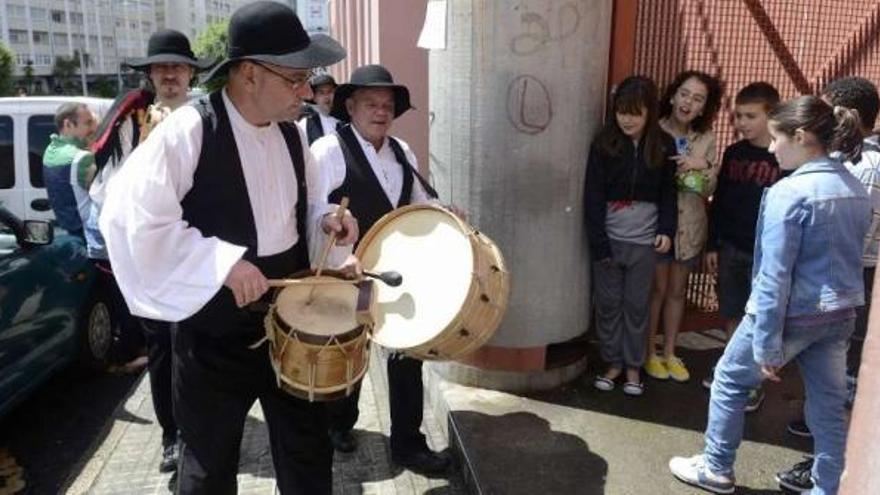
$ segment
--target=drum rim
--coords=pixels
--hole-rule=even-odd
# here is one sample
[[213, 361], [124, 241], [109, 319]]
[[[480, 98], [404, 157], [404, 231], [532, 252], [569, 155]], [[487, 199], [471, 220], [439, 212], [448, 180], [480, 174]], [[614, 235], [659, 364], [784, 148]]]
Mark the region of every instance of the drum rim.
[[[317, 345], [323, 345], [334, 339], [341, 343], [347, 343], [356, 340], [360, 335], [366, 331], [367, 325], [361, 323], [352, 329], [339, 334], [321, 335], [313, 334], [297, 329], [292, 329], [291, 325], [285, 322], [278, 313], [276, 308], [278, 296], [285, 288], [277, 288], [272, 295], [269, 312], [273, 321], [284, 335], [296, 335], [299, 340], [308, 344]], [[316, 269], [305, 269], [296, 272], [289, 277], [293, 279], [305, 278], [316, 274]], [[351, 280], [340, 271], [333, 269], [326, 269], [322, 271], [322, 276], [324, 275], [345, 280]], [[358, 288], [359, 294], [366, 289], [363, 285], [371, 282], [369, 281], [364, 281], [351, 284]]]
[[[454, 221], [463, 235], [471, 239], [470, 248], [473, 259], [477, 259], [479, 255], [477, 246], [472, 242], [472, 236], [479, 234], [478, 230], [463, 220], [451, 210], [438, 204], [430, 203], [426, 204], [415, 204], [403, 206], [393, 210], [380, 217], [361, 238], [355, 251], [355, 256], [362, 261], [365, 251], [384, 228], [388, 224], [398, 217], [413, 211], [424, 210], [434, 210], [444, 213]], [[378, 324], [372, 330], [370, 337], [373, 342], [392, 350], [407, 353], [413, 350], [424, 348], [433, 338], [413, 346], [395, 346], [382, 339], [377, 329]], [[458, 326], [465, 307], [462, 307], [445, 328], [436, 335], [442, 334], [446, 329]], [[467, 293], [473, 292], [476, 281], [472, 276]], [[365, 269], [373, 268], [364, 266]]]
[[295, 335], [297, 339], [305, 343], [319, 346], [327, 343], [335, 339], [342, 344], [354, 341], [365, 331], [365, 325], [361, 324], [350, 330], [339, 334], [321, 335], [314, 334], [293, 328], [283, 320], [282, 320], [275, 307], [271, 307], [270, 312], [273, 323], [277, 326], [277, 330], [284, 335]]

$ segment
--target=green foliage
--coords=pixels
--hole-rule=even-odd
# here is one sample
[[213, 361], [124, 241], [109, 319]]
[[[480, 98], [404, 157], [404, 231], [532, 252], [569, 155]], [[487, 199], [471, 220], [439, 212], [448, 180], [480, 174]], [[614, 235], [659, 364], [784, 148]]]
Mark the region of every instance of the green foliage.
[[15, 54], [4, 44], [0, 42], [0, 95], [11, 95], [13, 92], [13, 83], [12, 79], [16, 60]]
[[[193, 44], [193, 50], [197, 57], [213, 59], [218, 63], [225, 58], [227, 51], [228, 39], [227, 35], [229, 19], [215, 22], [207, 26], [196, 38]], [[225, 84], [225, 77], [221, 77], [204, 83], [200, 86], [207, 92], [211, 92], [220, 88]]]

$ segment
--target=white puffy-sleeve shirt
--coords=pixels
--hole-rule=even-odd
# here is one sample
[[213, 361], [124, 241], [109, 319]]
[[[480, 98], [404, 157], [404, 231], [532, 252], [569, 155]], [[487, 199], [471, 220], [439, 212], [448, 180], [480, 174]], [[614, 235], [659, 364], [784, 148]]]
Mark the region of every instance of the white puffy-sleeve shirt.
[[[202, 119], [193, 106], [184, 106], [173, 112], [152, 131], [147, 140], [134, 150], [109, 185], [100, 223], [116, 279], [133, 315], [174, 322], [183, 320], [198, 312], [221, 288], [231, 268], [245, 253], [247, 247], [232, 244], [215, 237], [207, 237], [183, 220], [181, 202], [191, 188], [202, 145]], [[223, 98], [237, 146], [257, 232], [258, 256], [269, 256], [290, 249], [299, 239], [296, 224], [295, 206], [298, 199], [295, 174], [285, 140], [276, 123], [259, 128], [247, 122], [236, 109], [224, 91]], [[320, 216], [331, 210], [319, 186], [325, 182], [308, 147], [305, 135], [300, 130], [309, 196], [308, 237], [312, 246], [318, 243]]]

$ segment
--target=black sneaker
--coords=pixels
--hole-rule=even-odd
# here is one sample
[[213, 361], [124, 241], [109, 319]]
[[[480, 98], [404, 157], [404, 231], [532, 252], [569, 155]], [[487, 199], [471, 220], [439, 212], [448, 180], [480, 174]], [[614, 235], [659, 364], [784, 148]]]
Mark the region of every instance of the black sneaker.
[[330, 430], [330, 436], [331, 442], [335, 450], [344, 453], [350, 453], [355, 451], [357, 446], [356, 441], [351, 431], [346, 431]]
[[176, 471], [178, 466], [179, 452], [177, 443], [173, 443], [163, 447], [162, 459], [159, 466], [159, 471], [162, 473]]
[[812, 434], [810, 430], [805, 421], [801, 420], [798, 420], [789, 422], [786, 429], [790, 434], [801, 437], [807, 438], [811, 438]]
[[812, 457], [807, 459], [794, 465], [789, 471], [782, 471], [776, 474], [775, 478], [779, 485], [784, 489], [798, 493], [804, 493], [812, 490], [814, 485], [811, 476], [813, 461]]

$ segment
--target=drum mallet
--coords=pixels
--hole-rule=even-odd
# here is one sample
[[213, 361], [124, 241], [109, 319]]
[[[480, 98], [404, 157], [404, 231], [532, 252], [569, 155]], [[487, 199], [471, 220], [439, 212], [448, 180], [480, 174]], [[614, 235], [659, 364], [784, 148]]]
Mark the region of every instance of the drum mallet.
[[396, 287], [402, 285], [402, 276], [399, 272], [393, 271], [378, 272], [363, 270], [363, 275], [372, 278], [379, 280], [391, 287]]

